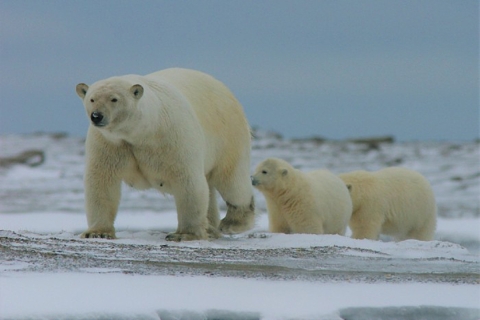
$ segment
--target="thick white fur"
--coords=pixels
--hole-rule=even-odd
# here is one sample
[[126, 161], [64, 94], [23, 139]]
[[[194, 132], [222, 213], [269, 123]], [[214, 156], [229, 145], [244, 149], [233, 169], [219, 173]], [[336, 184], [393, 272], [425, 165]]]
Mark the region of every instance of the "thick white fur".
[[265, 160], [257, 166], [255, 173], [252, 177], [252, 184], [265, 196], [269, 219], [269, 228], [271, 232], [280, 233], [336, 234], [344, 235], [352, 212], [352, 204], [348, 190], [343, 182], [334, 174], [326, 170], [318, 170], [305, 173], [293, 167], [285, 161], [277, 158], [270, 158]]
[[392, 236], [398, 241], [407, 239], [432, 240], [434, 236], [436, 225], [436, 207], [434, 195], [429, 182], [419, 173], [405, 168], [391, 167], [374, 172], [356, 171], [338, 175], [346, 184], [351, 186], [350, 190], [353, 204], [353, 214], [349, 225], [352, 230], [352, 237], [359, 239], [378, 239], [380, 234]]
[[[246, 208], [253, 207], [253, 194], [249, 175], [250, 155], [250, 130], [241, 105], [226, 86], [209, 75], [193, 70], [173, 68], [142, 76], [129, 75], [100, 80], [89, 87], [84, 84], [77, 85], [77, 93], [83, 101], [88, 117], [94, 112], [102, 112], [106, 126], [98, 127], [91, 123], [88, 131], [86, 145], [86, 160], [85, 189], [88, 230], [83, 233], [82, 237], [102, 237], [115, 238], [114, 221], [118, 209], [122, 181], [137, 189], [153, 188], [174, 195], [178, 216], [178, 230], [166, 237], [174, 241], [201, 239], [218, 236], [219, 219], [215, 190], [232, 206]], [[235, 220], [241, 224], [236, 226], [233, 220], [223, 221], [222, 229], [226, 232], [242, 232], [254, 225], [253, 211]]]

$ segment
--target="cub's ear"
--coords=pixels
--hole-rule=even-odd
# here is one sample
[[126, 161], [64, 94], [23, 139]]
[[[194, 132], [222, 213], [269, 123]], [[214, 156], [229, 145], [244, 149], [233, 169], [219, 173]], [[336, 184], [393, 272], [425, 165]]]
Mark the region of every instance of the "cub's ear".
[[282, 176], [286, 176], [288, 174], [288, 170], [287, 169], [283, 169], [282, 171], [281, 169], [281, 174]]
[[140, 84], [136, 84], [131, 87], [130, 91], [136, 99], [140, 99], [143, 95], [144, 91], [144, 89]]
[[346, 186], [349, 192], [351, 192], [352, 188], [352, 185], [350, 184], [346, 184]]
[[76, 92], [79, 97], [83, 100], [84, 99], [89, 87], [89, 86], [84, 83], [78, 83], [76, 87]]

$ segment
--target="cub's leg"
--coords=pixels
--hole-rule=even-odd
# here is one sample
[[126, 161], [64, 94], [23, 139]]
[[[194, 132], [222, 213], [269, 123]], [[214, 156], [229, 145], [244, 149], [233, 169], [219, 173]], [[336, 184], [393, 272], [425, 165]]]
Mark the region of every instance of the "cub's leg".
[[434, 237], [436, 226], [436, 222], [434, 221], [427, 221], [423, 226], [416, 228], [408, 233], [406, 239], [414, 239], [422, 241], [430, 241], [434, 239]]
[[291, 232], [289, 225], [287, 221], [282, 213], [274, 201], [274, 200], [269, 198], [265, 195], [266, 199], [269, 223], [269, 231], [273, 233], [283, 233], [287, 234]]
[[381, 232], [384, 219], [375, 215], [371, 215], [372, 211], [368, 208], [361, 208], [352, 214], [349, 225], [352, 231], [352, 238], [357, 239], [365, 239], [378, 240], [379, 236]]
[[303, 201], [295, 199], [298, 206], [304, 209], [298, 210], [298, 208], [287, 210], [282, 212], [290, 228], [291, 233], [304, 234], [324, 234], [323, 221], [322, 217], [316, 214], [316, 209], [304, 203]]
[[321, 220], [319, 221], [311, 221], [307, 224], [303, 223], [290, 222], [291, 229], [291, 233], [306, 234], [324, 234], [323, 222]]

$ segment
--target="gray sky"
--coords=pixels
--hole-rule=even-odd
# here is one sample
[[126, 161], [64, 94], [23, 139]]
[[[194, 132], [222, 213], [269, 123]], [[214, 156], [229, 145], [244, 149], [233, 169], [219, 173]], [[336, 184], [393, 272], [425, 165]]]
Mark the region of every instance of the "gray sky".
[[84, 136], [89, 124], [80, 100], [75, 93], [75, 85], [80, 82], [91, 83], [110, 76], [134, 73], [145, 74], [169, 67], [182, 67], [200, 70], [211, 74], [229, 86], [243, 105], [251, 125], [281, 133], [286, 137], [320, 136], [333, 139], [387, 135], [393, 135], [400, 140], [471, 140], [479, 137], [479, 2], [470, 0], [455, 1], [433, 0], [358, 0], [264, 1], [260, 0], [176, 1], [46, 1], [0, 0], [0, 74], [2, 101], [0, 105], [0, 134], [62, 131], [78, 136]]

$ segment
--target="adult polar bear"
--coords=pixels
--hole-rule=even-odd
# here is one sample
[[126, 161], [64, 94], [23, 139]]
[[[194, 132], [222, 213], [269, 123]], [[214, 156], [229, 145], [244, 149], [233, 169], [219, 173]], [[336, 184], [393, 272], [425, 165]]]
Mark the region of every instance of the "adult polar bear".
[[[137, 75], [127, 75], [101, 80], [90, 86], [83, 83], [77, 84], [76, 91], [82, 100], [91, 121], [86, 140], [85, 198], [88, 228], [81, 236], [85, 238], [115, 238], [114, 222], [120, 202], [122, 181], [137, 189], [153, 188], [174, 195], [178, 218], [178, 227], [176, 232], [167, 235], [167, 240], [176, 241], [215, 238], [219, 236], [219, 231], [226, 233], [238, 233], [250, 229], [254, 223], [254, 201], [249, 172], [250, 166], [250, 129], [240, 104], [227, 87], [209, 75], [194, 70], [171, 68], [143, 76]], [[227, 216], [220, 222], [215, 189], [227, 203]]]

